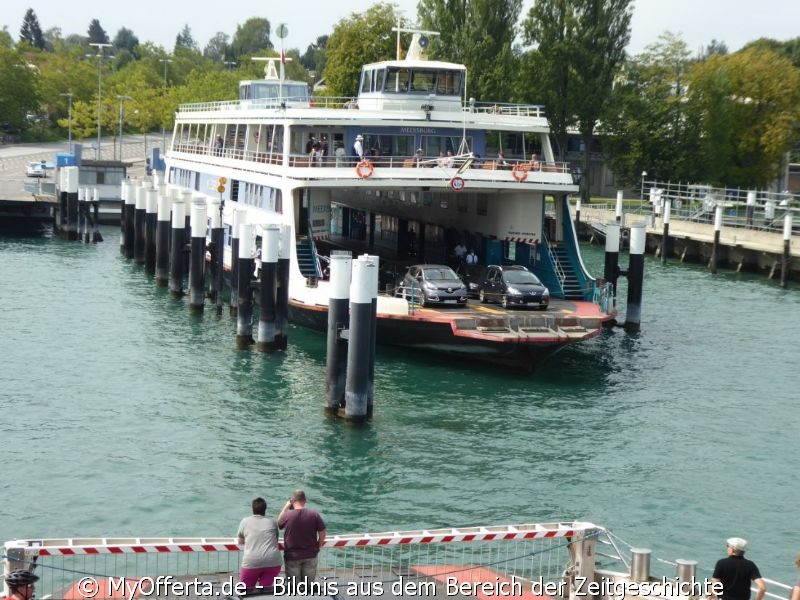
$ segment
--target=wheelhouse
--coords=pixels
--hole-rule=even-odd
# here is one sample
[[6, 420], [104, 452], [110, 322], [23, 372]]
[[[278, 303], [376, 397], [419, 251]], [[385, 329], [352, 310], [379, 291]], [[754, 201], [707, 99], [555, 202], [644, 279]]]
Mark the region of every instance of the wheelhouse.
[[358, 106], [364, 109], [388, 109], [407, 110], [411, 109], [433, 111], [460, 111], [462, 97], [466, 82], [466, 71], [463, 65], [438, 61], [404, 60], [402, 61], [387, 61], [365, 65], [362, 70], [359, 89]]

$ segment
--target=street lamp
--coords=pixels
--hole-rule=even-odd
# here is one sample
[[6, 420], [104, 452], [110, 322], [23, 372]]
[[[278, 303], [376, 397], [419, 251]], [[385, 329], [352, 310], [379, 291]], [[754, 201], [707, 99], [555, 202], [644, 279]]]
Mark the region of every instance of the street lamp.
[[643, 206], [643, 202], [644, 198], [643, 194], [644, 186], [644, 180], [647, 175], [647, 172], [643, 170], [641, 174], [641, 182], [640, 197], [642, 208]]
[[[172, 62], [172, 59], [159, 59], [159, 62], [163, 63], [164, 67], [164, 80], [163, 95], [166, 99], [167, 85], [167, 65]], [[162, 153], [166, 153], [166, 145], [165, 126], [162, 120]]]
[[234, 69], [232, 68], [237, 65], [236, 61], [223, 61], [224, 66], [225, 64], [226, 69], [230, 71]]
[[102, 86], [101, 80], [102, 68], [102, 62], [105, 47], [111, 47], [111, 44], [105, 43], [91, 43], [88, 45], [97, 47], [98, 69], [98, 101], [97, 124], [97, 137], [96, 160], [99, 160], [100, 154], [101, 126], [101, 118], [102, 102], [101, 98]]
[[69, 93], [60, 93], [59, 96], [68, 98], [68, 137], [69, 151], [72, 152], [72, 134], [71, 130], [72, 118], [72, 100], [73, 94], [68, 92]]
[[123, 106], [125, 100], [132, 100], [131, 96], [123, 95], [119, 95], [118, 98], [120, 102], [119, 115], [119, 139], [120, 149], [119, 160], [122, 161], [123, 159], [123, 128], [124, 110]]

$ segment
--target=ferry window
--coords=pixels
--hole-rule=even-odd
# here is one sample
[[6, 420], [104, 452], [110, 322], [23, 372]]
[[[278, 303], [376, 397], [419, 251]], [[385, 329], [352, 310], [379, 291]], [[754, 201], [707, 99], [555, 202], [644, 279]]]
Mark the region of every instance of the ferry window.
[[411, 86], [409, 87], [409, 91], [424, 93], [432, 93], [435, 88], [435, 81], [436, 73], [432, 71], [413, 71], [412, 74]]
[[371, 83], [372, 77], [372, 70], [365, 70], [362, 74], [361, 89], [361, 93], [366, 93], [370, 92]]
[[442, 71], [437, 74], [436, 83], [436, 93], [440, 95], [460, 95], [461, 91], [461, 84], [463, 76], [462, 72], [458, 71]]
[[406, 93], [408, 89], [409, 77], [409, 72], [407, 68], [390, 67], [388, 70], [388, 74], [385, 91], [393, 93]]
[[380, 69], [375, 71], [375, 85], [374, 90], [378, 92], [383, 91], [386, 73], [385, 69]]

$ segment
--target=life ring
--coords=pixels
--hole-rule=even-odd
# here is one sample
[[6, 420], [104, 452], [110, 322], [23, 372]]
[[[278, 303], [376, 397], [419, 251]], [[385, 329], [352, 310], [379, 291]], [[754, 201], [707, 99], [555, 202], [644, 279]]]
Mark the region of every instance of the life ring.
[[512, 175], [514, 179], [518, 182], [522, 182], [526, 180], [528, 175], [529, 165], [522, 163], [515, 163], [512, 169]]
[[356, 170], [358, 177], [364, 179], [371, 177], [374, 171], [374, 166], [369, 160], [363, 159], [357, 164]]

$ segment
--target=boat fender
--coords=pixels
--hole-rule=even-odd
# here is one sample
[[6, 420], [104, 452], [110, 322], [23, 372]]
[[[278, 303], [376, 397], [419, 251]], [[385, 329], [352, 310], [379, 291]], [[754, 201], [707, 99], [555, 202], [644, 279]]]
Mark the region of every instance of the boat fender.
[[364, 179], [371, 177], [374, 171], [374, 167], [372, 163], [368, 160], [364, 159], [357, 164], [356, 170], [358, 177]]
[[516, 163], [512, 169], [512, 175], [514, 179], [518, 182], [524, 182], [527, 178], [529, 167], [529, 165], [522, 163]]

